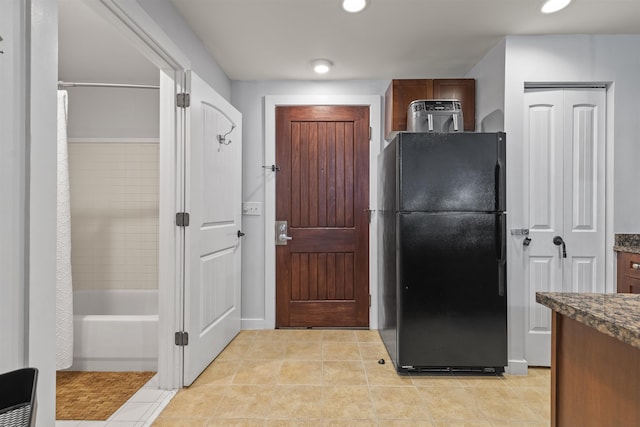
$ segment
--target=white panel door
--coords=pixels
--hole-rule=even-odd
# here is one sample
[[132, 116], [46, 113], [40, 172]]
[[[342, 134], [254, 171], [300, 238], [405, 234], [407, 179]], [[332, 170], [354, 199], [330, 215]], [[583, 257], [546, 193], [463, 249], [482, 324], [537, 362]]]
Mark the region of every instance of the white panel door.
[[523, 198], [525, 222], [529, 229], [531, 242], [524, 250], [525, 258], [522, 275], [526, 290], [525, 358], [530, 366], [549, 366], [551, 353], [551, 311], [535, 302], [536, 291], [604, 292], [605, 278], [605, 93], [604, 89], [554, 89], [525, 92]]
[[[185, 207], [190, 216], [190, 223], [185, 232], [185, 330], [189, 335], [189, 343], [184, 348], [184, 386], [190, 385], [195, 379], [235, 336], [240, 331], [241, 323], [240, 317], [241, 253], [239, 232], [241, 228], [241, 153], [242, 137], [241, 114], [194, 73], [187, 73], [187, 86], [191, 100], [187, 113], [186, 176]], [[218, 135], [226, 135], [224, 141], [220, 142]]]
[[535, 303], [535, 293], [539, 291], [561, 291], [563, 278], [562, 269], [562, 262], [559, 257], [557, 247], [553, 245], [553, 237], [562, 234], [563, 218], [563, 91], [543, 91], [525, 93], [524, 141], [524, 154], [524, 223], [529, 229], [530, 245], [524, 249], [525, 258], [523, 276], [526, 289], [527, 304], [525, 356], [529, 364], [547, 366], [550, 361], [550, 342], [551, 318], [547, 308]]
[[566, 244], [567, 258], [560, 259], [564, 262], [563, 275], [563, 292], [605, 292], [605, 286], [605, 113], [606, 97], [604, 89], [565, 89], [564, 94], [564, 148], [565, 168], [564, 179], [563, 238]]

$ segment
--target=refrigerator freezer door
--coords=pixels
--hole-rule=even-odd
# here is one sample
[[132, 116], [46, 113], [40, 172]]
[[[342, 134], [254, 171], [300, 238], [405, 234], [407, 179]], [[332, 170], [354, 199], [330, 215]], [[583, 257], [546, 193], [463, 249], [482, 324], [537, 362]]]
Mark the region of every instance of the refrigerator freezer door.
[[492, 212], [505, 210], [504, 196], [505, 192], [505, 147], [506, 137], [504, 133], [401, 133], [397, 135], [399, 176], [398, 211], [410, 211], [443, 212], [457, 211]]
[[458, 213], [446, 214], [409, 213], [397, 215], [399, 235], [398, 310], [398, 366], [429, 367], [504, 367], [507, 363], [507, 354], [505, 232], [505, 214]]

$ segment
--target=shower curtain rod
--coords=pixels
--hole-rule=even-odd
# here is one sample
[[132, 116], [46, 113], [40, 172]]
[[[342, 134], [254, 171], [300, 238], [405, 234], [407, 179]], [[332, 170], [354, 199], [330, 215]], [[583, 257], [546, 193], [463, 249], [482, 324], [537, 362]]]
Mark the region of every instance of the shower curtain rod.
[[69, 87], [97, 87], [120, 88], [127, 88], [150, 89], [158, 89], [161, 87], [157, 85], [128, 84], [106, 83], [94, 83], [74, 82], [70, 82], [58, 81], [58, 88]]

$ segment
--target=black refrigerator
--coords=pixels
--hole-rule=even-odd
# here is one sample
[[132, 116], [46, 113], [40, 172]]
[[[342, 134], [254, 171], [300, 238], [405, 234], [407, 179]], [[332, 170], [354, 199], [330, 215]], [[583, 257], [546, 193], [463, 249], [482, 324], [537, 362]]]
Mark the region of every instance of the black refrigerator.
[[505, 205], [505, 133], [404, 133], [398, 134], [379, 156], [379, 280], [379, 312], [380, 334], [398, 372], [459, 372], [502, 373], [507, 363], [506, 219]]

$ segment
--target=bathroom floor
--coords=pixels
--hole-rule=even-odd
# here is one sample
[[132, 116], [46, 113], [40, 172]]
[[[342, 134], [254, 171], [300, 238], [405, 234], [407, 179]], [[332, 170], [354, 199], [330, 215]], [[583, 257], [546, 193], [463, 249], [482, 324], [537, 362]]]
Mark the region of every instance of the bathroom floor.
[[89, 371], [57, 371], [56, 376], [56, 419], [61, 420], [106, 420], [112, 415], [155, 375], [155, 372], [119, 372]]
[[[360, 330], [263, 330], [259, 331], [243, 331], [200, 376], [191, 387], [180, 390], [155, 420], [154, 426], [208, 427], [217, 426], [386, 426], [438, 427], [451, 426], [496, 427], [510, 426], [548, 427], [550, 418], [550, 370], [544, 368], [530, 369], [528, 376], [476, 377], [397, 376], [377, 332]], [[386, 364], [377, 363], [380, 358], [385, 358]]]
[[157, 375], [150, 380], [139, 390], [122, 406], [112, 415], [105, 421], [69, 420], [60, 420], [56, 421], [55, 427], [141, 427], [150, 425], [151, 423], [176, 393], [175, 391], [159, 390], [158, 381]]

